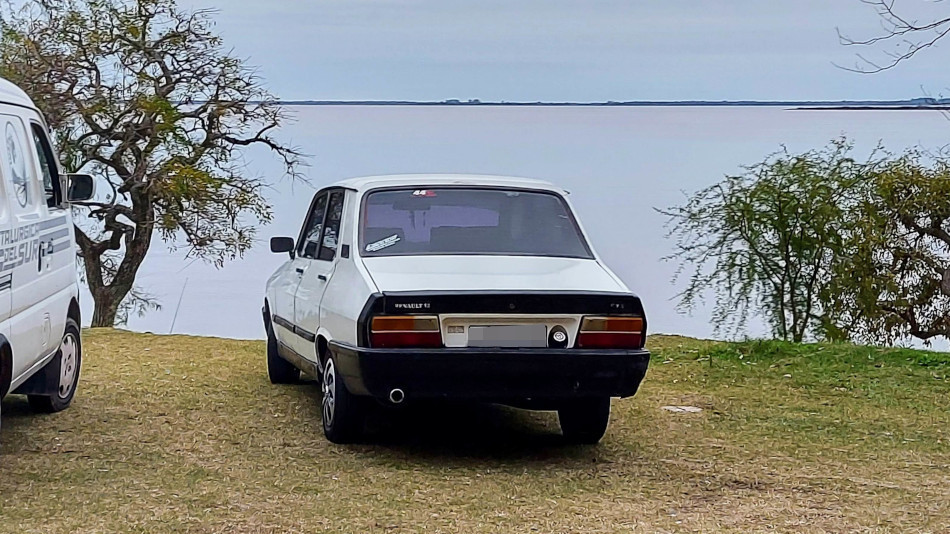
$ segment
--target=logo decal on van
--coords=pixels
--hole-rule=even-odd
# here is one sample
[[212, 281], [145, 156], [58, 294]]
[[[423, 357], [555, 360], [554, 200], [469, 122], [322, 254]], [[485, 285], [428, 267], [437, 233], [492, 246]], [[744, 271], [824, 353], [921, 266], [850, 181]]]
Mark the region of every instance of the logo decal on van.
[[[68, 237], [70, 229], [62, 225], [67, 222], [65, 217], [59, 218], [25, 225], [11, 229], [0, 230], [0, 272], [9, 270], [28, 262], [35, 262], [39, 260], [41, 254], [45, 256], [68, 248], [68, 241], [54, 244], [54, 240]], [[48, 230], [55, 230], [44, 234], [40, 233]]]

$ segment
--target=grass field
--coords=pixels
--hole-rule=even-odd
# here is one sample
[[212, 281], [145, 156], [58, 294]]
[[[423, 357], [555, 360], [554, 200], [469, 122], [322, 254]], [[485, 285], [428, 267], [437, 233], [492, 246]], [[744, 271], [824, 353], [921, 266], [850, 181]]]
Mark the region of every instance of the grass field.
[[[430, 407], [375, 415], [368, 444], [336, 447], [323, 439], [320, 426], [319, 393], [316, 385], [272, 386], [265, 376], [262, 342], [135, 334], [119, 331], [85, 331], [83, 376], [74, 405], [62, 414], [32, 415], [24, 399], [12, 395], [4, 401], [0, 457], [0, 532], [374, 532], [397, 533], [420, 532], [950, 532], [950, 356], [906, 350], [883, 350], [849, 346], [766, 343], [723, 344], [656, 335], [649, 343], [656, 357], [638, 396], [614, 402], [611, 428], [599, 447], [568, 446], [561, 442], [555, 415], [488, 406]], [[704, 408], [700, 414], [666, 412], [663, 405], [690, 405]]]

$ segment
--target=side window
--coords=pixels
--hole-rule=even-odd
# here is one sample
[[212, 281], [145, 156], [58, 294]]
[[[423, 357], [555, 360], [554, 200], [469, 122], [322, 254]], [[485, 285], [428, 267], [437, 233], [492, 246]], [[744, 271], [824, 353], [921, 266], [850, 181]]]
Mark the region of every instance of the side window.
[[298, 248], [297, 252], [298, 256], [312, 259], [316, 258], [319, 246], [319, 241], [323, 225], [323, 221], [326, 209], [328, 194], [324, 193], [318, 196], [312, 205], [311, 211], [306, 221], [298, 244]]
[[22, 122], [18, 117], [9, 115], [0, 115], [0, 130], [3, 136], [3, 155], [6, 185], [11, 196], [14, 212], [22, 214], [35, 213], [38, 206], [34, 184], [36, 178], [32, 164], [27, 158], [27, 139], [25, 130]]
[[42, 177], [47, 206], [51, 208], [57, 207], [61, 204], [62, 198], [58, 169], [56, 162], [55, 156], [43, 127], [36, 123], [31, 123], [32, 133], [36, 152], [42, 173]]
[[344, 195], [344, 191], [338, 191], [331, 194], [328, 206], [324, 232], [320, 249], [318, 259], [329, 261], [334, 259], [336, 253], [342, 217]]

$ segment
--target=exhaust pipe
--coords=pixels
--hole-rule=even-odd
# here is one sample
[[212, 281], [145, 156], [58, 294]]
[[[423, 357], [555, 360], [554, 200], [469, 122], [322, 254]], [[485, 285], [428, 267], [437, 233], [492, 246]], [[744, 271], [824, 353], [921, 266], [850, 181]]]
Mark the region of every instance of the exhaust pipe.
[[402, 403], [405, 399], [404, 391], [398, 388], [394, 388], [389, 394], [389, 400], [394, 404], [398, 404]]

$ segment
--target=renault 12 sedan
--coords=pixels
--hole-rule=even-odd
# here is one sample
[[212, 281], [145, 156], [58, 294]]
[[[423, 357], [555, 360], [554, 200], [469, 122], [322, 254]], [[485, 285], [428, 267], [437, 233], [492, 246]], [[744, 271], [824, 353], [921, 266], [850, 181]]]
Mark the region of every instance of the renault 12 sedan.
[[459, 175], [403, 175], [351, 179], [320, 190], [313, 198], [298, 238], [272, 237], [271, 251], [289, 254], [289, 259], [268, 279], [263, 314], [267, 337], [267, 367], [272, 383], [294, 383], [302, 371], [319, 379], [322, 387], [322, 421], [326, 438], [335, 443], [351, 442], [361, 434], [365, 411], [372, 400], [393, 406], [416, 400], [456, 399], [500, 403], [528, 409], [557, 410], [563, 436], [576, 443], [597, 443], [608, 427], [611, 398], [634, 396], [647, 370], [646, 321], [641, 301], [603, 264], [589, 244], [564, 191], [548, 183], [518, 178]]

